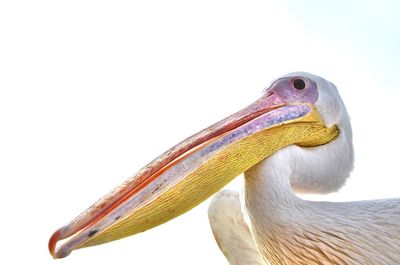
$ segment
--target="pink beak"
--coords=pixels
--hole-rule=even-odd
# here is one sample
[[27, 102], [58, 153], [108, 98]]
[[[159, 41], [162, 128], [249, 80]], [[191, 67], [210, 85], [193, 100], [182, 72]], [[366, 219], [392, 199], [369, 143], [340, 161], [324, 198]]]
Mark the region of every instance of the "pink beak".
[[[239, 140], [282, 123], [301, 118], [308, 114], [312, 110], [307, 104], [315, 104], [318, 97], [316, 84], [310, 80], [299, 77], [288, 77], [276, 80], [265, 92], [262, 97], [244, 109], [186, 139], [155, 159], [143, 168], [134, 176], [105, 196], [69, 223], [54, 232], [49, 241], [48, 247], [51, 254], [54, 258], [62, 258], [69, 255], [72, 250], [83, 246], [86, 242], [112, 225], [118, 222], [140, 206], [150, 202], [169, 188], [183, 179], [189, 174], [205, 163], [206, 160], [220, 150]], [[304, 80], [306, 88], [301, 91], [292, 86], [300, 78]], [[57, 244], [60, 240], [64, 240], [63, 244], [56, 249]]]

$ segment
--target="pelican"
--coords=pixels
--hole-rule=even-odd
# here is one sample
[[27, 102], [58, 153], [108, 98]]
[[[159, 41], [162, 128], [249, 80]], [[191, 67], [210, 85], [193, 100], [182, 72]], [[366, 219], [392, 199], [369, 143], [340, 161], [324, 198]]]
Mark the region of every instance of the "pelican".
[[[400, 199], [391, 199], [350, 202], [337, 202], [309, 201], [299, 198], [295, 193], [329, 193], [341, 188], [349, 176], [353, 166], [352, 130], [348, 113], [335, 85], [318, 76], [302, 72], [294, 72], [276, 79], [253, 104], [186, 139], [155, 159], [128, 180], [105, 196], [69, 223], [54, 232], [49, 241], [49, 251], [54, 258], [64, 258], [76, 249], [92, 246], [123, 238], [146, 230], [166, 222], [184, 213], [217, 192], [209, 207], [209, 219], [214, 236], [221, 250], [231, 264], [398, 264], [400, 260]], [[244, 172], [244, 188], [242, 193], [220, 189]]]

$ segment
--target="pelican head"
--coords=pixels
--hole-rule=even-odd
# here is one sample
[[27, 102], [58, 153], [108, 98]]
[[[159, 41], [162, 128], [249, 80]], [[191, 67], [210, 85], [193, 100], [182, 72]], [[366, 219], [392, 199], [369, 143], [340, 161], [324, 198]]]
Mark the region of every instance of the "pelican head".
[[[348, 157], [347, 162], [340, 164], [341, 170], [340, 178], [333, 178], [329, 171], [319, 175], [321, 179], [314, 179], [318, 175], [311, 166], [304, 167], [300, 162], [297, 167], [307, 174], [300, 176], [294, 176], [291, 180], [293, 187], [300, 191], [317, 190], [326, 192], [338, 189], [344, 182], [352, 166], [351, 128], [346, 110], [335, 86], [331, 83], [317, 76], [306, 73], [297, 72], [280, 77], [264, 90], [261, 97], [252, 104], [240, 111], [186, 139], [152, 161], [134, 176], [105, 196], [69, 223], [56, 231], [50, 238], [49, 249], [54, 258], [61, 258], [69, 255], [72, 250], [104, 243], [142, 232], [176, 217], [189, 210], [215, 193], [237, 176], [281, 150], [291, 146], [302, 146], [298, 153], [299, 159], [312, 159], [315, 164], [322, 159], [316, 155], [304, 156], [308, 150], [322, 148], [335, 148], [333, 155], [320, 154], [323, 158], [340, 160], [337, 154], [344, 154]], [[340, 146], [329, 144], [340, 139], [344, 141]]]
[[263, 161], [264, 167], [276, 167], [281, 163], [291, 163], [284, 168], [289, 168], [293, 171], [289, 174], [291, 186], [296, 193], [319, 193], [321, 194], [336, 191], [342, 187], [349, 176], [354, 164], [354, 154], [351, 123], [344, 103], [335, 85], [332, 83], [318, 76], [309, 73], [301, 72], [295, 72], [283, 76], [286, 78], [302, 77], [315, 82], [318, 92], [318, 98], [315, 104], [317, 110], [326, 127], [336, 126], [340, 132], [337, 140], [325, 144], [309, 148], [302, 148], [297, 145], [291, 145], [278, 152], [269, 158]]

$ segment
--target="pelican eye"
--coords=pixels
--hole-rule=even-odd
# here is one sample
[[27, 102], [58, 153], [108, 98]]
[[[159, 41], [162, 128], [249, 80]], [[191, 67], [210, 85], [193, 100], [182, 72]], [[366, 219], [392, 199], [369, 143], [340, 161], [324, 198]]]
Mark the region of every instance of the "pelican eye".
[[303, 90], [306, 86], [306, 82], [305, 84], [304, 80], [297, 78], [299, 79], [295, 79], [293, 82], [293, 85], [295, 89], [299, 90]]

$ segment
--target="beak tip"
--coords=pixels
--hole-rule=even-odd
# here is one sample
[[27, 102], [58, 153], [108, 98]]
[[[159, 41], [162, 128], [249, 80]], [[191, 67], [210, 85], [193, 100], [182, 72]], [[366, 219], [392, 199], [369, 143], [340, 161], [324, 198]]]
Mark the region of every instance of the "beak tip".
[[58, 230], [54, 232], [52, 236], [50, 238], [48, 244], [48, 248], [50, 253], [54, 259], [56, 259], [60, 258], [60, 257], [56, 251], [55, 252], [57, 242], [60, 240], [61, 230], [62, 229], [58, 229]]

